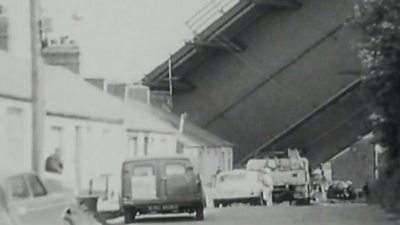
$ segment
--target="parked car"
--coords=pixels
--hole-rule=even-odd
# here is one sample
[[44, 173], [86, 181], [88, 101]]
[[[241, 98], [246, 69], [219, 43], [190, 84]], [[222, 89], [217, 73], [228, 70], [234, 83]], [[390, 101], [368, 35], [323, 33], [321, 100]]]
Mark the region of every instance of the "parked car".
[[20, 225], [20, 224], [15, 216], [16, 215], [13, 215], [8, 206], [7, 203], [5, 196], [5, 193], [2, 187], [0, 185], [0, 225]]
[[190, 213], [196, 213], [196, 220], [203, 220], [204, 216], [205, 198], [203, 192], [201, 181], [199, 176], [195, 174], [192, 164], [188, 158], [178, 157], [161, 157], [157, 158], [144, 158], [124, 161], [122, 168], [122, 198], [121, 202], [126, 224], [134, 222], [137, 215], [153, 213], [179, 213], [183, 212]]
[[337, 181], [330, 185], [327, 192], [327, 198], [329, 199], [348, 200], [352, 200], [357, 198], [357, 194], [352, 186], [352, 183], [349, 181], [346, 182], [342, 181]]
[[13, 169], [0, 168], [0, 188], [4, 194], [4, 202], [3, 206], [9, 213], [9, 217], [15, 222], [10, 224], [33, 225], [46, 225], [63, 224], [74, 225], [83, 224], [81, 225], [95, 224], [94, 220], [89, 221], [88, 217], [83, 216], [83, 212], [80, 211], [72, 192], [61, 189], [55, 190], [47, 187], [41, 178], [32, 172]]
[[230, 205], [234, 203], [245, 203], [253, 205], [261, 205], [272, 204], [272, 195], [273, 185], [271, 182], [267, 182], [264, 180], [272, 180], [267, 177], [269, 175], [262, 171], [242, 170], [233, 170], [231, 171], [222, 172], [217, 175], [216, 180], [214, 187], [214, 206], [218, 207], [222, 205], [224, 207]]

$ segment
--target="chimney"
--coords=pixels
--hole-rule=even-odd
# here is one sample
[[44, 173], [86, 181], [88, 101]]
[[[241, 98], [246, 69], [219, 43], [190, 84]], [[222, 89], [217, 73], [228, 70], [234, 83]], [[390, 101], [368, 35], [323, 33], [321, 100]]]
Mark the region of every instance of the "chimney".
[[8, 45], [8, 41], [9, 35], [8, 31], [9, 22], [7, 17], [5, 13], [5, 7], [0, 2], [0, 50], [7, 51], [8, 51], [9, 46]]
[[107, 92], [107, 84], [104, 78], [85, 78], [84, 80], [102, 91]]
[[49, 65], [62, 66], [67, 69], [74, 73], [79, 74], [80, 70], [80, 50], [77, 44], [66, 36], [59, 39], [48, 40], [44, 41], [43, 45], [42, 54], [44, 62]]
[[150, 92], [150, 104], [155, 107], [163, 109], [167, 109], [168, 111], [172, 111], [172, 99], [170, 95], [169, 91], [158, 91], [154, 90]]
[[150, 90], [147, 86], [139, 85], [132, 85], [127, 88], [127, 99], [130, 100], [134, 100], [142, 102], [146, 104], [150, 104]]
[[127, 92], [127, 84], [125, 83], [109, 83], [107, 86], [107, 92], [110, 94], [123, 100], [126, 100]]

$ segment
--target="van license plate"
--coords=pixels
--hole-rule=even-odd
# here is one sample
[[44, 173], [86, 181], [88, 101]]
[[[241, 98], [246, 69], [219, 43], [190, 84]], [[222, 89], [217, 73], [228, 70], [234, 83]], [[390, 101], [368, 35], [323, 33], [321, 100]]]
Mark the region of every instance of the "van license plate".
[[178, 206], [176, 205], [171, 204], [167, 205], [163, 205], [162, 208], [164, 210], [174, 210], [178, 209]]
[[150, 206], [148, 207], [149, 211], [157, 211], [161, 210], [161, 206], [157, 205], [153, 205], [155, 206]]

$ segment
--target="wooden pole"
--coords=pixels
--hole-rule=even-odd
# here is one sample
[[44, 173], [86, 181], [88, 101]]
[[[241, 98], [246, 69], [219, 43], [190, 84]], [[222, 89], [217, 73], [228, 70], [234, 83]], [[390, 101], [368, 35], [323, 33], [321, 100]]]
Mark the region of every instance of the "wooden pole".
[[32, 108], [32, 170], [38, 174], [41, 174], [44, 169], [44, 163], [42, 163], [43, 160], [42, 153], [44, 145], [44, 123], [45, 115], [43, 94], [44, 92], [43, 80], [40, 71], [41, 47], [39, 27], [39, 0], [30, 0], [30, 26], [31, 58], [31, 74]]
[[170, 107], [172, 110], [173, 104], [173, 85], [172, 68], [172, 56], [170, 56], [168, 62], [169, 81], [169, 90], [170, 99], [169, 101]]

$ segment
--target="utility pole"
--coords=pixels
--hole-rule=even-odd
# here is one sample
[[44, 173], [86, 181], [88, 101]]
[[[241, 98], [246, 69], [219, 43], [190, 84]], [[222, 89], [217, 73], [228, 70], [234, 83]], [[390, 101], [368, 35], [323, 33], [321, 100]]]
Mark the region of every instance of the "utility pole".
[[168, 66], [169, 82], [169, 93], [170, 97], [169, 102], [169, 106], [172, 111], [173, 107], [173, 84], [172, 67], [172, 56], [170, 55], [168, 62]]
[[40, 70], [41, 54], [41, 45], [39, 27], [39, 0], [30, 0], [30, 26], [31, 58], [31, 74], [32, 108], [32, 168], [35, 173], [41, 174], [44, 170], [42, 160], [43, 160], [42, 153], [44, 145], [44, 121], [45, 117], [44, 102], [44, 88], [42, 75]]

